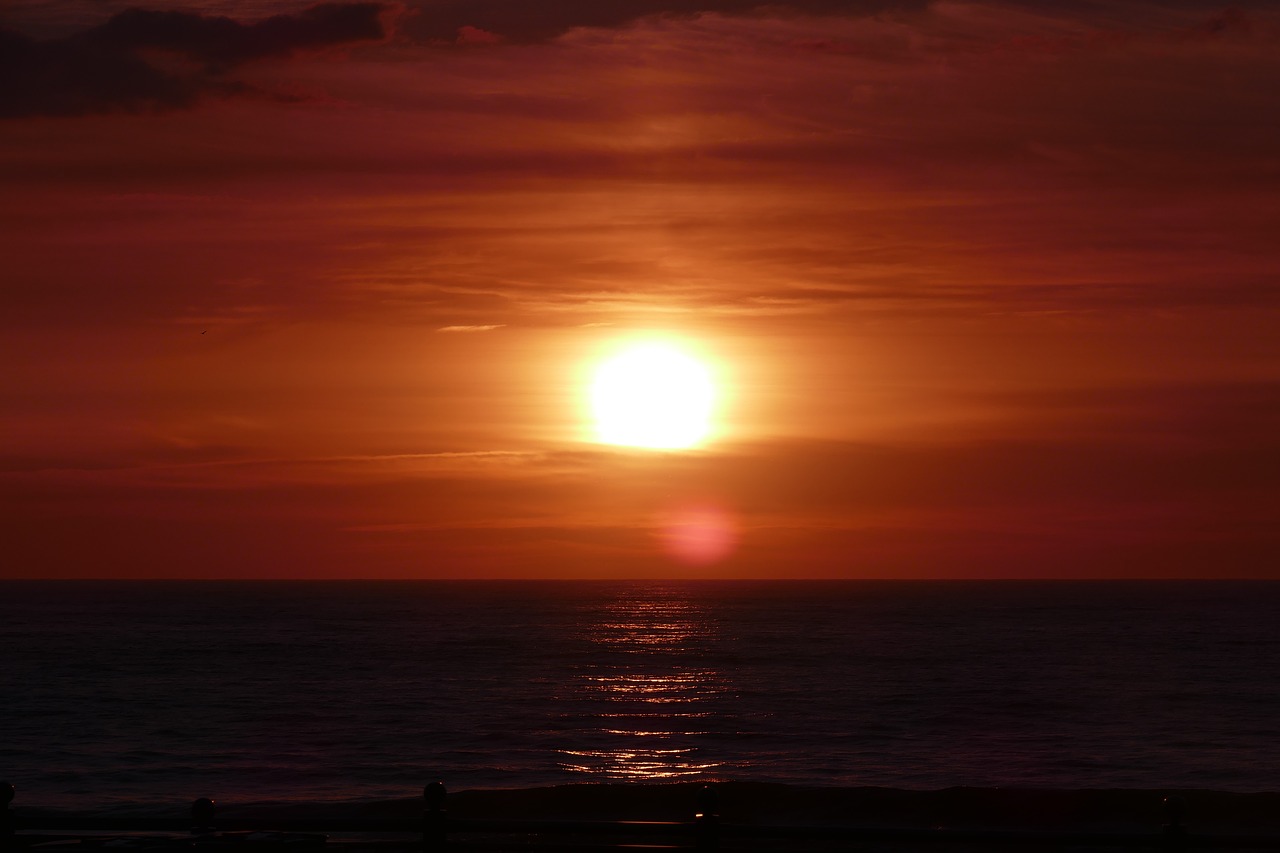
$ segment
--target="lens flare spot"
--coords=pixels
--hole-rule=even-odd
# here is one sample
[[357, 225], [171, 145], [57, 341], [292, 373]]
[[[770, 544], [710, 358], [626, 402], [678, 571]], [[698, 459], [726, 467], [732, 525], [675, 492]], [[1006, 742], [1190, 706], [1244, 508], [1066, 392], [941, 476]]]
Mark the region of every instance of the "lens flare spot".
[[659, 535], [663, 550], [672, 557], [687, 564], [699, 566], [715, 563], [730, 555], [737, 544], [737, 527], [729, 513], [716, 506], [698, 505], [683, 507], [671, 512], [660, 522]]

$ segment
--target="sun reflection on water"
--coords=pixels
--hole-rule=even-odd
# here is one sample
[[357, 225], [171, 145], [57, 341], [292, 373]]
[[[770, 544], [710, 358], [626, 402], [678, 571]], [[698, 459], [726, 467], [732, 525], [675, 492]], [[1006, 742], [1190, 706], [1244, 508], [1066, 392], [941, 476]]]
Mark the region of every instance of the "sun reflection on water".
[[582, 636], [587, 648], [586, 659], [572, 681], [569, 699], [581, 711], [574, 715], [583, 730], [592, 732], [587, 743], [559, 750], [566, 770], [608, 780], [650, 781], [713, 777], [722, 762], [706, 757], [703, 742], [713, 734], [722, 713], [720, 707], [730, 691], [722, 673], [707, 666], [707, 645], [714, 639], [715, 624], [700, 606], [668, 586], [646, 587], [605, 606], [588, 621]]

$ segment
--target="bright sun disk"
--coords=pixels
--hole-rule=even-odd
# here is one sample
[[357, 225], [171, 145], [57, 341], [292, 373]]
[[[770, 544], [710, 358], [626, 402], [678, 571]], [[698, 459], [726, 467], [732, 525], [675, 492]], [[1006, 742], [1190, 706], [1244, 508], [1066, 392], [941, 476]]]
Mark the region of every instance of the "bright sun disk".
[[594, 374], [590, 395], [599, 441], [611, 444], [658, 449], [688, 448], [704, 440], [710, 431], [712, 409], [715, 396], [711, 374], [703, 363], [670, 345], [659, 343], [633, 345], [601, 364]]

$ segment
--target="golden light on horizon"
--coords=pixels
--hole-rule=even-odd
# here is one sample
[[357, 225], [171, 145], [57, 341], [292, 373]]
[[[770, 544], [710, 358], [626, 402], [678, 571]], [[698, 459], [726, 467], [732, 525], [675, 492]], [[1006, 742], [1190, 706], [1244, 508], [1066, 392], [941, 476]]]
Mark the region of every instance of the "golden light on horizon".
[[603, 443], [651, 449], [681, 449], [693, 447], [705, 441], [710, 433], [716, 390], [710, 370], [704, 363], [673, 344], [662, 342], [644, 342], [630, 345], [603, 362], [595, 369], [589, 391], [597, 438]]

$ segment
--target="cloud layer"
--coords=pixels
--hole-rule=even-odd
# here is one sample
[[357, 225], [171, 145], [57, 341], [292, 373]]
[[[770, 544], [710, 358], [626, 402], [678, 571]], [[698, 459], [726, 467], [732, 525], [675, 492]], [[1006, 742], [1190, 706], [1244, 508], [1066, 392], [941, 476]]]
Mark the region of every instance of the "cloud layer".
[[522, 0], [427, 0], [416, 5], [418, 12], [407, 24], [406, 32], [429, 42], [454, 42], [466, 28], [492, 34], [502, 40], [517, 43], [531, 43], [549, 40], [574, 28], [614, 28], [647, 16], [690, 16], [708, 13], [731, 14], [765, 13], [846, 16], [865, 16], [887, 11], [899, 12], [924, 9], [929, 0], [788, 0], [773, 5], [753, 0], [615, 0], [611, 3], [591, 0], [558, 0], [554, 2], [531, 4]]
[[245, 63], [385, 38], [383, 17], [392, 7], [377, 3], [325, 3], [294, 14], [278, 15], [250, 24], [219, 16], [204, 16], [193, 12], [134, 9], [119, 13], [101, 25], [69, 38], [39, 42], [15, 32], [0, 31], [0, 119], [30, 116], [70, 116], [116, 112], [155, 112], [189, 107], [203, 97], [251, 94], [255, 88], [227, 77], [227, 72]]
[[[5, 132], [0, 135], [0, 254], [5, 260], [0, 333], [0, 496], [16, 561], [49, 572], [165, 574], [198, 542], [202, 575], [255, 561], [253, 572], [395, 575], [677, 573], [655, 548], [655, 518], [700, 501], [732, 516], [741, 547], [712, 572], [879, 575], [1274, 574], [1280, 422], [1280, 252], [1280, 11], [1259, 1], [1226, 13], [1193, 2], [957, 2], [752, 4], [423, 2], [399, 15], [383, 4], [312, 7], [286, 0], [210, 0], [189, 12], [126, 11], [111, 0], [18, 0], [23, 14], [60, 9], [75, 35], [5, 35]], [[652, 334], [679, 338], [713, 364], [725, 402], [715, 442], [693, 454], [647, 455], [592, 446], [584, 390], [591, 366], [623, 341]]]

